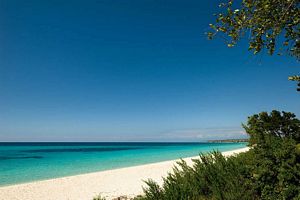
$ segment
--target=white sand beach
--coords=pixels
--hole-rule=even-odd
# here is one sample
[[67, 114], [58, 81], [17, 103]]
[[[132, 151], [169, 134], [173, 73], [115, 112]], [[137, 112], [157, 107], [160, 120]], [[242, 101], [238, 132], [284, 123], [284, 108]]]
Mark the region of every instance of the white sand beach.
[[[0, 187], [0, 200], [80, 200], [91, 200], [96, 196], [100, 194], [109, 200], [122, 195], [126, 195], [132, 197], [143, 193], [142, 186], [146, 186], [143, 181], [150, 178], [162, 184], [162, 177], [167, 175], [167, 173], [172, 171], [172, 168], [178, 160], [173, 160], [161, 162], [137, 166], [105, 171], [97, 172], [66, 177], [34, 182], [9, 186]], [[223, 155], [228, 156], [247, 151], [249, 148], [247, 147], [231, 151], [223, 152]], [[192, 163], [191, 159], [196, 157], [192, 157], [184, 159], [190, 166]]]

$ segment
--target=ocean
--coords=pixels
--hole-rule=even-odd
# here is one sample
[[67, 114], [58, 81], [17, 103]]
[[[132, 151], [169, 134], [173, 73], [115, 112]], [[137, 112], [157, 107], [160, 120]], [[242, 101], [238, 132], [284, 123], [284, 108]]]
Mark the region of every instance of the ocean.
[[245, 147], [248, 143], [144, 143], [140, 142], [132, 143], [68, 143], [48, 143], [0, 143], [0, 186], [16, 184], [67, 176], [106, 170], [145, 164], [194, 156], [204, 153], [210, 152], [214, 150], [223, 151], [227, 151]]

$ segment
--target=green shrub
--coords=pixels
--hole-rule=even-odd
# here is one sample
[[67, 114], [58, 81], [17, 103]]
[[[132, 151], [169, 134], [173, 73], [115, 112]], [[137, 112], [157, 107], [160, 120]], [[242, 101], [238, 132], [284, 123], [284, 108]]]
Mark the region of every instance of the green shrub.
[[265, 112], [249, 117], [247, 124], [244, 127], [250, 137], [250, 143], [253, 147], [248, 152], [226, 158], [219, 152], [213, 152], [208, 155], [201, 154], [199, 159], [193, 160], [194, 164], [191, 168], [183, 160], [178, 163], [179, 167], [175, 167], [173, 171], [164, 180], [162, 187], [150, 179], [146, 182], [148, 187], [144, 189], [145, 195], [139, 199], [148, 200], [254, 200], [258, 199], [273, 200], [300, 200], [300, 122], [292, 113], [273, 111], [269, 114]]
[[230, 199], [234, 200], [249, 199], [256, 199], [251, 186], [251, 182], [247, 180], [250, 176], [250, 171], [244, 163], [251, 161], [247, 158], [251, 155], [241, 154], [240, 156], [236, 157], [225, 158], [220, 152], [213, 152], [212, 154], [206, 155], [201, 154], [199, 159], [195, 159], [193, 167], [189, 167], [183, 160], [178, 163], [179, 167], [175, 167], [172, 174], [171, 172], [164, 180], [163, 186], [161, 187], [156, 183], [150, 180], [146, 182], [148, 184], [148, 188], [144, 189], [145, 195], [144, 199], [159, 200], [173, 200], [188, 199], [192, 200], [201, 199]]
[[250, 142], [256, 147], [252, 149], [254, 153], [253, 172], [255, 174], [254, 185], [256, 191], [262, 199], [299, 199], [300, 189], [300, 156], [298, 152], [298, 147], [300, 140], [300, 122], [293, 113], [273, 111], [270, 114], [263, 112], [257, 115], [250, 116], [248, 122], [244, 126], [247, 132], [250, 136]]
[[102, 197], [100, 196], [102, 195], [98, 195], [98, 196], [93, 198], [93, 200], [106, 200], [106, 198]]

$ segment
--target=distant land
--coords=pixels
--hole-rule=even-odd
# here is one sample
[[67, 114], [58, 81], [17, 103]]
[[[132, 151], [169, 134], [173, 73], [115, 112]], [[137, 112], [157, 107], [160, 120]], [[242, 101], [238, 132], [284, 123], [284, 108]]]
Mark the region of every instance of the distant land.
[[221, 140], [209, 140], [206, 142], [213, 143], [236, 143], [245, 142], [249, 142], [249, 139], [225, 139]]

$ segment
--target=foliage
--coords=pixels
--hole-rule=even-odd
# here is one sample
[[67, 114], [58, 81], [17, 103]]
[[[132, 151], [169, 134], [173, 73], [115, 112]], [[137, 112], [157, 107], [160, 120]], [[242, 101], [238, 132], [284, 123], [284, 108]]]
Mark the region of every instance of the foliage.
[[297, 83], [298, 86], [297, 91], [300, 91], [300, 76], [291, 76], [290, 75], [289, 80], [294, 81], [298, 81], [298, 85]]
[[300, 192], [300, 155], [298, 151], [300, 142], [300, 122], [293, 113], [273, 111], [270, 114], [263, 112], [248, 118], [247, 125], [243, 125], [250, 138], [250, 144], [255, 145], [253, 149], [255, 157], [254, 161], [255, 167], [253, 171], [255, 175], [255, 189], [262, 199], [298, 199]]
[[194, 160], [194, 166], [192, 167], [188, 166], [185, 161], [178, 162], [179, 167], [175, 167], [173, 173], [170, 173], [164, 180], [163, 188], [158, 185], [158, 184], [151, 180], [147, 181], [148, 188], [144, 189], [145, 193], [144, 200], [181, 200], [188, 199], [192, 200], [205, 199], [229, 199], [233, 200], [248, 199], [246, 200], [256, 199], [251, 186], [251, 182], [247, 180], [250, 177], [248, 165], [242, 164], [251, 161], [243, 154], [237, 157], [231, 157], [227, 159], [219, 152], [213, 152], [212, 154], [206, 155], [200, 155], [200, 159]]
[[296, 118], [295, 114], [288, 112], [282, 112], [282, 114], [278, 111], [273, 110], [269, 115], [267, 112], [263, 112], [254, 115], [248, 118], [247, 125], [242, 125], [250, 137], [249, 141], [250, 145], [259, 145], [260, 148], [262, 144], [267, 146], [263, 148], [270, 146], [273, 141], [274, 137], [277, 138], [289, 138], [294, 139], [298, 144], [300, 141], [300, 121]]
[[177, 164], [180, 166], [174, 168], [173, 172], [166, 177], [162, 186], [160, 186], [152, 180], [147, 181], [148, 187], [144, 189], [145, 195], [138, 200], [234, 200], [279, 199], [300, 199], [300, 140], [299, 136], [300, 132], [300, 122], [293, 113], [273, 111], [269, 114], [265, 112], [249, 117], [245, 128], [250, 137], [249, 143], [253, 146], [248, 152], [226, 158], [221, 153], [217, 152], [206, 155], [201, 154], [199, 159], [193, 160], [194, 164], [192, 167], [187, 165], [183, 160]]
[[[217, 14], [217, 22], [215, 25], [211, 24], [210, 26], [215, 30], [215, 33], [208, 33], [208, 35], [211, 39], [217, 32], [225, 33], [225, 35], [229, 36], [229, 41], [228, 45], [232, 46], [236, 44], [238, 40], [248, 32], [250, 33], [249, 49], [254, 51], [254, 53], [258, 53], [265, 47], [271, 55], [274, 53], [276, 45], [281, 45], [281, 47], [285, 47], [295, 56], [299, 59], [300, 53], [300, 7], [299, 9], [300, 4], [299, 0], [242, 0], [240, 7], [240, 9], [234, 9], [236, 5], [233, 0], [229, 0], [229, 2], [220, 4], [220, 7], [225, 8], [223, 13]], [[285, 40], [280, 44], [279, 36], [284, 36]]]
[[102, 197], [100, 196], [102, 195], [98, 195], [98, 196], [93, 198], [93, 200], [106, 200], [106, 198]]
[[[248, 37], [249, 43], [249, 50], [253, 51], [256, 54], [267, 48], [269, 54], [273, 54], [277, 50], [278, 54], [282, 54], [284, 50], [297, 59], [300, 60], [300, 0], [242, 0], [240, 4], [234, 0], [230, 0], [226, 3], [221, 3], [219, 7], [223, 8], [223, 12], [216, 15], [216, 23], [209, 26], [214, 30], [208, 33], [208, 38], [211, 39], [220, 34], [226, 40], [228, 47], [232, 47], [243, 37]], [[299, 77], [296, 80], [300, 82]]]
[[296, 152], [296, 144], [295, 140], [288, 138], [284, 138], [284, 139], [272, 137], [272, 144], [262, 148], [258, 147], [254, 148], [255, 158], [254, 163], [256, 167], [254, 168], [253, 173], [255, 176], [255, 188], [256, 192], [260, 195], [262, 199], [298, 199], [297, 196], [300, 197], [300, 186], [299, 188], [300, 180], [300, 157]]

